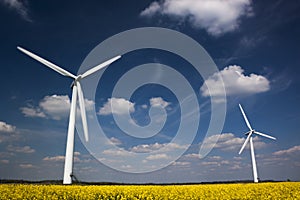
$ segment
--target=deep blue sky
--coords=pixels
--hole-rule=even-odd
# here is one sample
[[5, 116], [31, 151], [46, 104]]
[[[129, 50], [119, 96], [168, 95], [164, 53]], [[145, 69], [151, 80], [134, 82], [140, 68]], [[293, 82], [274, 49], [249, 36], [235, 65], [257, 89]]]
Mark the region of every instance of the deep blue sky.
[[[278, 139], [274, 141], [259, 137], [254, 138], [254, 142], [260, 179], [287, 180], [300, 180], [300, 138], [299, 134], [300, 110], [299, 78], [300, 70], [300, 2], [296, 0], [290, 1], [259, 1], [253, 0], [233, 1], [229, 4], [220, 0], [212, 1], [201, 0], [197, 1], [182, 0], [180, 4], [174, 0], [156, 2], [151, 0], [143, 1], [136, 0], [124, 1], [90, 1], [84, 4], [80, 1], [22, 1], [0, 0], [1, 42], [0, 61], [1, 65], [0, 144], [0, 179], [24, 179], [37, 180], [62, 178], [68, 118], [68, 98], [71, 94], [71, 79], [62, 76], [35, 61], [17, 50], [19, 45], [53, 62], [75, 74], [90, 51], [103, 41], [114, 35], [127, 30], [144, 27], [162, 27], [178, 31], [192, 38], [204, 47], [216, 64], [224, 81], [227, 97], [227, 106], [225, 123], [218, 142], [215, 147], [205, 158], [199, 159], [198, 152], [210, 120], [210, 106], [209, 97], [205, 96], [204, 82], [209, 83], [214, 80], [212, 95], [218, 95], [219, 84], [217, 74], [204, 81], [189, 63], [175, 55], [161, 50], [139, 50], [125, 54], [121, 59], [107, 68], [98, 86], [95, 99], [90, 100], [87, 106], [94, 107], [97, 112], [97, 117], [107, 136], [116, 145], [126, 151], [146, 152], [165, 145], [174, 137], [179, 125], [180, 114], [179, 103], [172, 91], [156, 84], [148, 84], [138, 89], [130, 99], [115, 97], [119, 104], [117, 115], [122, 115], [122, 106], [130, 105], [132, 121], [145, 126], [150, 122], [148, 113], [149, 107], [158, 104], [166, 109], [168, 116], [164, 129], [157, 135], [148, 139], [138, 139], [123, 133], [113, 120], [110, 109], [106, 106], [111, 102], [114, 85], [123, 74], [138, 65], [149, 63], [159, 63], [170, 66], [182, 73], [190, 83], [199, 101], [201, 118], [200, 127], [196, 137], [187, 152], [180, 158], [164, 169], [144, 174], [136, 174], [119, 172], [104, 165], [91, 156], [75, 132], [75, 151], [74, 174], [81, 180], [94, 181], [141, 182], [189, 182], [252, 179], [250, 156], [248, 148], [239, 156], [238, 150], [243, 144], [247, 127], [238, 108], [238, 103], [242, 104], [253, 127]], [[110, 158], [112, 163], [118, 161], [124, 170], [137, 171], [136, 166], [127, 166], [121, 161], [132, 158], [127, 154], [121, 155], [116, 152], [108, 149], [103, 153]], [[160, 154], [149, 158], [148, 162], [167, 158], [166, 154]], [[184, 148], [176, 143], [173, 148], [177, 149]], [[148, 75], [155, 77], [159, 72]]]

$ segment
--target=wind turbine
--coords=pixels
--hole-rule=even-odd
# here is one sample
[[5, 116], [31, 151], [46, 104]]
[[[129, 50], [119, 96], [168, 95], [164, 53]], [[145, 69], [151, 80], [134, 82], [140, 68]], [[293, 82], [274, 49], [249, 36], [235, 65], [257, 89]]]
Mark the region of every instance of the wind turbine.
[[117, 60], [121, 57], [120, 55], [110, 59], [90, 69], [84, 73], [76, 76], [69, 72], [50, 62], [36, 55], [21, 47], [16, 48], [21, 51], [36, 60], [64, 76], [66, 76], [74, 79], [72, 86], [72, 93], [69, 119], [67, 139], [65, 159], [64, 172], [63, 184], [71, 184], [72, 182], [73, 159], [74, 147], [74, 134], [75, 124], [77, 101], [77, 95], [79, 100], [79, 106], [80, 108], [82, 121], [84, 134], [86, 142], [88, 142], [88, 129], [86, 115], [84, 99], [81, 85], [80, 81], [85, 78], [99, 70], [107, 66]]
[[250, 142], [250, 147], [252, 163], [253, 173], [254, 182], [257, 183], [258, 181], [258, 176], [256, 163], [255, 156], [254, 148], [253, 143], [252, 135], [255, 134], [265, 137], [275, 140], [276, 140], [276, 138], [263, 133], [258, 132], [253, 129], [252, 128], [241, 105], [240, 103], [239, 106], [245, 121], [247, 125], [250, 130], [246, 133], [244, 134], [248, 135], [244, 143], [239, 152], [239, 154], [241, 154], [245, 147], [249, 140]]

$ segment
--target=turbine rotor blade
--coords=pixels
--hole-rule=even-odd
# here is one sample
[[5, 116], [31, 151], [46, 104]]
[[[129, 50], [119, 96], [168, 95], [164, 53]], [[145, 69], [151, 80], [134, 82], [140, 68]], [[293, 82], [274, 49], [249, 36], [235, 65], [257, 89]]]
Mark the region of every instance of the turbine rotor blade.
[[103, 68], [109, 65], [120, 58], [122, 57], [120, 56], [121, 55], [117, 56], [106, 61], [96, 66], [91, 69], [90, 69], [81, 75], [81, 78], [84, 78], [90, 75]]
[[265, 137], [275, 140], [276, 140], [276, 138], [266, 134], [255, 131], [254, 132], [255, 134]]
[[241, 76], [241, 72], [237, 71], [234, 71], [240, 76]]
[[249, 122], [243, 109], [240, 103], [239, 106], [245, 121], [247, 125], [250, 130], [253, 130]]
[[86, 114], [84, 99], [82, 90], [81, 85], [79, 81], [76, 81], [77, 88], [78, 92], [79, 104], [81, 113], [81, 117], [82, 121], [84, 134], [86, 142], [88, 142], [89, 138], [88, 137], [88, 130]]
[[239, 154], [241, 154], [249, 140], [253, 132], [251, 131], [245, 141], [239, 152]]
[[70, 77], [76, 79], [76, 76], [69, 72], [50, 62], [42, 58], [41, 57], [34, 54], [23, 48], [18, 46], [17, 49], [21, 51], [29, 56], [45, 65], [57, 72], [61, 74], [62, 75]]

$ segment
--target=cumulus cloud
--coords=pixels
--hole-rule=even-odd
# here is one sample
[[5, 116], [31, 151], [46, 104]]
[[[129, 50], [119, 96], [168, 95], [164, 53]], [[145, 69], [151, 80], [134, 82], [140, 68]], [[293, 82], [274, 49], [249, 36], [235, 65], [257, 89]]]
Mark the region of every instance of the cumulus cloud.
[[273, 155], [279, 156], [284, 155], [292, 155], [297, 153], [300, 154], [300, 145], [296, 146], [295, 146], [285, 150], [282, 150], [274, 152]]
[[155, 143], [153, 144], [142, 144], [132, 147], [131, 150], [132, 152], [141, 153], [148, 153], [159, 149], [163, 147], [165, 145], [163, 144]]
[[52, 157], [48, 156], [42, 159], [45, 161], [52, 161], [57, 162], [64, 161], [65, 160], [65, 156], [64, 156], [58, 155], [60, 156], [54, 156]]
[[140, 15], [143, 16], [151, 16], [159, 12], [162, 12], [162, 9], [161, 11], [163, 4], [161, 3], [159, 3], [155, 1], [153, 2], [148, 6], [150, 7], [148, 7], [142, 11]]
[[180, 20], [184, 19], [190, 23], [196, 28], [201, 28], [206, 30], [210, 34], [216, 36], [229, 32], [236, 30], [239, 26], [241, 22], [241, 17], [248, 17], [253, 15], [252, 9], [251, 0], [233, 0], [229, 1], [223, 0], [164, 0], [157, 2], [158, 1], [153, 2], [145, 9], [139, 15], [146, 17], [151, 17], [157, 14], [165, 15]]
[[175, 166], [188, 166], [192, 163], [188, 162], [184, 162], [176, 161], [178, 162], [173, 162], [172, 165]]
[[44, 118], [46, 117], [45, 113], [42, 112], [39, 108], [27, 107], [21, 107], [20, 109], [22, 113], [22, 115], [23, 113], [25, 117], [39, 117]]
[[29, 13], [27, 6], [27, 1], [25, 0], [1, 0], [0, 3], [1, 3], [13, 10], [14, 10], [25, 20], [30, 22], [32, 21], [30, 17], [29, 16], [28, 11]]
[[221, 156], [211, 156], [207, 158], [211, 159], [209, 160], [221, 160]]
[[89, 111], [93, 109], [95, 105], [95, 102], [93, 100], [85, 99], [84, 98], [85, 106], [86, 110]]
[[0, 159], [0, 163], [3, 164], [9, 164], [10, 162], [10, 161], [6, 159], [2, 159], [1, 161]]
[[[135, 103], [130, 101], [123, 98], [118, 98], [112, 97], [114, 98], [109, 98], [105, 104], [100, 108], [98, 114], [101, 115], [109, 115], [111, 114], [122, 115], [135, 112]], [[155, 107], [160, 107], [165, 108], [171, 104], [171, 103], [166, 101], [161, 97], [154, 97], [150, 99], [149, 100], [150, 106]], [[142, 107], [140, 108], [146, 109], [149, 107], [145, 104], [144, 104], [140, 106]], [[136, 124], [136, 122], [132, 119], [131, 118], [131, 123]]]
[[0, 121], [0, 132], [11, 133], [15, 132], [16, 128], [15, 126], [5, 123], [7, 122]]
[[150, 101], [150, 105], [154, 107], [159, 107], [166, 108], [169, 104], [170, 106], [170, 103], [165, 101], [160, 97], [153, 97], [155, 98], [151, 98]]
[[168, 155], [163, 153], [164, 154], [158, 154], [150, 155], [145, 158], [148, 160], [158, 160], [165, 159], [169, 159], [169, 156]]
[[194, 159], [199, 159], [199, 154], [193, 153], [189, 154], [184, 155], [185, 158]]
[[[37, 117], [44, 118], [48, 117], [53, 119], [56, 120], [60, 120], [68, 117], [70, 109], [70, 100], [68, 96], [66, 95], [52, 95], [50, 96], [46, 96], [40, 101], [38, 106], [36, 107], [29, 105], [26, 107], [21, 107], [20, 109], [22, 113], [23, 113], [25, 117]], [[92, 110], [94, 105], [94, 101], [86, 99], [85, 100], [85, 107], [87, 111]]]
[[123, 149], [106, 149], [108, 150], [104, 150], [103, 153], [104, 155], [115, 156], [131, 156], [132, 154], [132, 153]]
[[113, 137], [111, 137], [110, 140], [111, 143], [115, 145], [121, 145], [122, 143], [122, 141], [117, 138]]
[[29, 146], [26, 146], [22, 147], [9, 145], [7, 148], [7, 150], [12, 152], [19, 153], [27, 153], [25, 154], [33, 153], [36, 151]]
[[43, 100], [39, 103], [39, 107], [46, 113], [56, 120], [60, 120], [62, 118], [67, 116], [69, 112], [70, 106], [70, 100], [68, 96], [66, 95], [53, 95], [51, 96], [45, 96]]
[[242, 145], [245, 140], [245, 138], [243, 138], [235, 137], [235, 135], [231, 133], [225, 133], [218, 135], [214, 135], [209, 137], [205, 139], [205, 143], [201, 144], [204, 145], [202, 148], [211, 148], [209, 147], [219, 148], [223, 150], [233, 150], [237, 149], [242, 146]]
[[243, 74], [244, 70], [239, 66], [234, 65], [225, 67], [221, 72], [215, 73], [206, 80], [200, 89], [202, 96], [206, 97], [213, 96], [217, 97], [223, 95], [223, 86], [227, 96], [239, 94], [253, 94], [265, 92], [270, 90], [270, 81], [265, 77], [261, 75], [253, 74], [253, 73], [248, 76]]
[[36, 107], [29, 105], [26, 107], [21, 107], [20, 109], [22, 113], [23, 113], [25, 117], [39, 117], [44, 118], [49, 117], [56, 120], [59, 120], [67, 117], [69, 112], [70, 106], [70, 100], [68, 96], [66, 95], [52, 95], [50, 96], [46, 96], [40, 101], [38, 106]]
[[[224, 151], [236, 151], [241, 148], [246, 138], [247, 137], [237, 137], [232, 133], [222, 133], [224, 134], [209, 136], [211, 137], [206, 138], [204, 143], [201, 145], [204, 145], [200, 148], [205, 148], [210, 149], [211, 147], [220, 149]], [[253, 139], [254, 146], [257, 150], [266, 146], [266, 143], [261, 141], [260, 137], [254, 136]]]
[[11, 125], [3, 121], [0, 121], [0, 143], [10, 141], [18, 140], [20, 137], [20, 133], [17, 129], [16, 126]]
[[35, 167], [35, 166], [31, 164], [21, 164], [18, 166], [24, 169], [36, 168]]
[[202, 160], [201, 165], [206, 166], [210, 166], [210, 165], [214, 166], [218, 166], [219, 167], [223, 165], [227, 165], [231, 163], [227, 160], [223, 160], [221, 161], [203, 161]]
[[130, 149], [130, 151], [137, 153], [149, 153], [153, 151], [156, 151], [162, 148], [166, 148], [163, 150], [167, 151], [171, 151], [177, 149], [184, 149], [188, 146], [186, 145], [181, 145], [174, 143], [157, 143], [157, 142], [153, 144], [143, 144], [135, 146]]
[[135, 110], [134, 106], [135, 104], [131, 102], [130, 101], [123, 98], [116, 98], [112, 97], [114, 98], [109, 98], [107, 102], [100, 108], [99, 113], [101, 115], [107, 115], [114, 114], [121, 115], [125, 114], [129, 112], [130, 113], [134, 112]]
[[[43, 158], [43, 161], [54, 162], [64, 162], [65, 160], [65, 156], [59, 155], [55, 156], [47, 156]], [[81, 155], [80, 152], [74, 152], [74, 162], [87, 162], [84, 160], [82, 160], [78, 157]]]

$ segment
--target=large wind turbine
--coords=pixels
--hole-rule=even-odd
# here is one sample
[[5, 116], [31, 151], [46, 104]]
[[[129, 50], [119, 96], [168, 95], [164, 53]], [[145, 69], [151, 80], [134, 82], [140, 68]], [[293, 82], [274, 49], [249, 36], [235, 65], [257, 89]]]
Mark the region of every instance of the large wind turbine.
[[276, 138], [256, 131], [253, 129], [252, 128], [241, 105], [239, 103], [239, 106], [245, 121], [247, 125], [250, 130], [246, 133], [244, 134], [248, 135], [244, 143], [239, 152], [239, 154], [241, 154], [245, 147], [249, 140], [250, 142], [250, 147], [252, 163], [253, 173], [254, 182], [257, 183], [258, 181], [258, 176], [256, 163], [254, 149], [252, 135], [255, 134], [265, 137], [275, 140], [276, 140]]
[[77, 96], [78, 96], [81, 115], [85, 139], [88, 143], [88, 129], [86, 115], [84, 99], [80, 81], [88, 76], [105, 67], [112, 63], [122, 56], [117, 56], [102, 63], [90, 69], [84, 73], [76, 76], [69, 72], [50, 62], [36, 55], [21, 47], [16, 48], [21, 51], [36, 60], [64, 76], [66, 76], [74, 79], [72, 86], [72, 93], [70, 111], [68, 130], [66, 149], [65, 160], [64, 173], [63, 184], [71, 184], [72, 182], [73, 159], [74, 145], [74, 134], [75, 124], [77, 101]]

